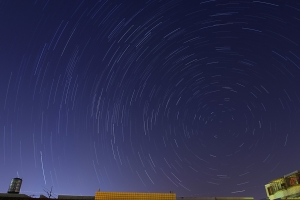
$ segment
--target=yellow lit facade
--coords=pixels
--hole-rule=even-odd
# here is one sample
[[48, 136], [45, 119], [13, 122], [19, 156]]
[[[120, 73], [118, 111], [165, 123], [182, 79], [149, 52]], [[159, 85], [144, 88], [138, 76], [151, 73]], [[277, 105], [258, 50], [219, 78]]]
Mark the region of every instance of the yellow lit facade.
[[103, 192], [99, 191], [101, 192], [96, 192], [95, 196], [95, 200], [176, 200], [176, 194], [172, 193], [144, 193], [126, 192]]
[[300, 193], [300, 171], [295, 171], [282, 177], [272, 181], [269, 183], [265, 185], [266, 192], [269, 199], [272, 200], [281, 198], [285, 198], [290, 199], [295, 198], [295, 197], [299, 199]]

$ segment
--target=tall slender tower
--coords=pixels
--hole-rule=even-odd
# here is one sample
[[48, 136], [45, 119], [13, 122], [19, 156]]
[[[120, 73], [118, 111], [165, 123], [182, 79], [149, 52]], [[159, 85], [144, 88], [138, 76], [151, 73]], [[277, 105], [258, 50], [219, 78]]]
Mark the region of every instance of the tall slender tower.
[[13, 178], [11, 181], [10, 186], [9, 184], [8, 192], [6, 193], [10, 193], [19, 194], [21, 188], [22, 180], [21, 178]]

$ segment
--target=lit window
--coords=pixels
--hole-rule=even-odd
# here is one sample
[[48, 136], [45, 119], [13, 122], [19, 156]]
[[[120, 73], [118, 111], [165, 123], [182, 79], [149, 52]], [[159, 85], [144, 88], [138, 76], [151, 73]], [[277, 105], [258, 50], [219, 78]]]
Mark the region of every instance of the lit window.
[[272, 187], [268, 187], [268, 194], [271, 195], [273, 194], [273, 188]]

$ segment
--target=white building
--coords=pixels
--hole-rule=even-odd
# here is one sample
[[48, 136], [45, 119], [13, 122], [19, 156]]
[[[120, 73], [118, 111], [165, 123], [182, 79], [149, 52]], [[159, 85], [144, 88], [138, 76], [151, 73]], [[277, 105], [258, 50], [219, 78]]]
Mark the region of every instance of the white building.
[[300, 171], [296, 171], [274, 180], [265, 185], [266, 192], [268, 197], [270, 200], [281, 199], [291, 199], [296, 197], [300, 197]]

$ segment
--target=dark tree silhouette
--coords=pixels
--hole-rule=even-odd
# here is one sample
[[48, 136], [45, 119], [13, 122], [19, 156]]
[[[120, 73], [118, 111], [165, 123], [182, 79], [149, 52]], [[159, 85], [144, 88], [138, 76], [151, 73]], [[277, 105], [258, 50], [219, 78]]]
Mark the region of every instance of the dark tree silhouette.
[[53, 185], [50, 190], [44, 189], [43, 189], [47, 195], [48, 198], [55, 198], [53, 195]]

